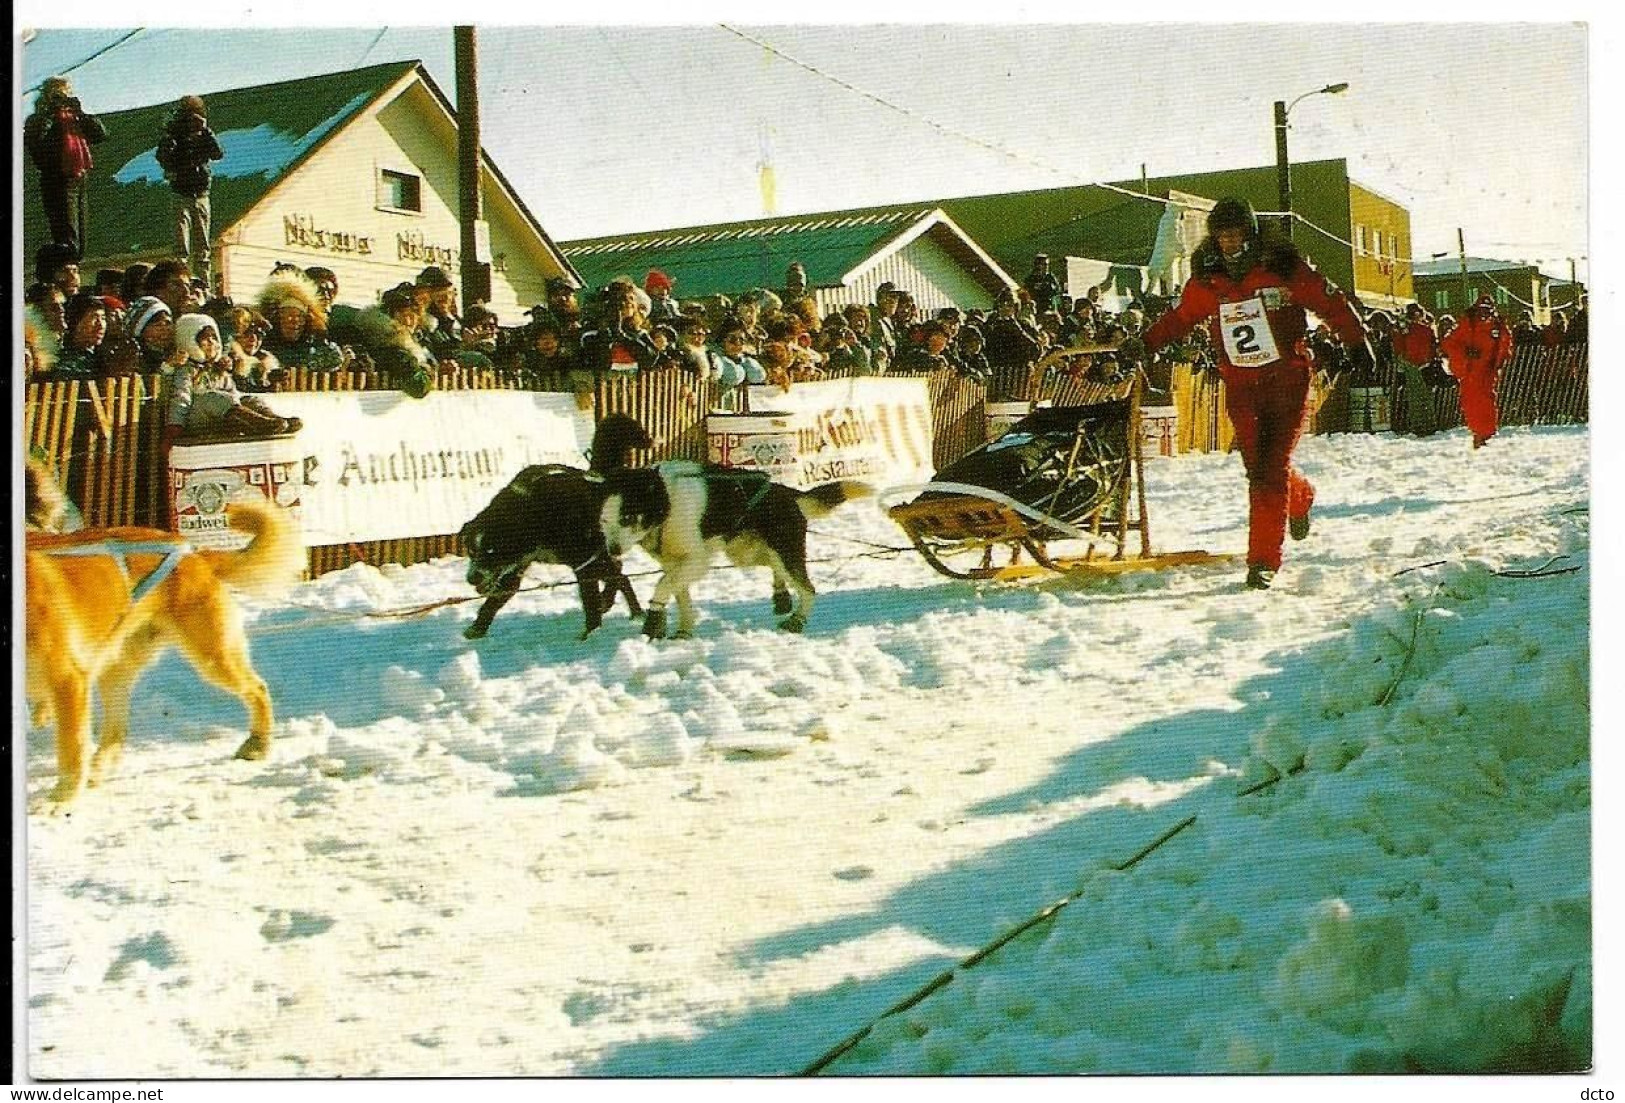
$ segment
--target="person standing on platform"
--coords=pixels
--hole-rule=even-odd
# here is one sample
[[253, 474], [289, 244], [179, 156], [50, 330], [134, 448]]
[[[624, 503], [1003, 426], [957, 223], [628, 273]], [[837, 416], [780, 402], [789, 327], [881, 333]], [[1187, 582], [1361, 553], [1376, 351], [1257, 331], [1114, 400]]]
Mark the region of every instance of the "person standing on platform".
[[107, 129], [95, 115], [85, 113], [66, 76], [52, 76], [42, 83], [33, 112], [23, 124], [23, 144], [39, 174], [40, 199], [53, 242], [69, 247], [82, 257], [86, 250], [86, 212], [83, 186], [93, 162], [90, 147], [106, 139]]
[[1500, 372], [1511, 356], [1513, 345], [1511, 330], [1497, 312], [1488, 294], [1481, 294], [1471, 309], [1462, 316], [1457, 325], [1440, 343], [1440, 349], [1447, 361], [1451, 373], [1458, 381], [1462, 417], [1472, 436], [1472, 448], [1477, 449], [1494, 436], [1498, 428], [1497, 387]]
[[174, 114], [166, 123], [156, 151], [157, 160], [173, 193], [177, 256], [186, 260], [192, 273], [203, 278], [206, 286], [212, 286], [210, 186], [212, 182], [212, 162], [223, 159], [224, 152], [207, 121], [206, 105], [201, 97], [187, 94], [178, 101]]
[[1207, 217], [1208, 235], [1193, 256], [1192, 274], [1177, 304], [1149, 328], [1143, 340], [1126, 337], [1119, 352], [1131, 360], [1168, 346], [1205, 321], [1209, 324], [1227, 393], [1226, 405], [1247, 475], [1249, 495], [1249, 541], [1245, 585], [1253, 589], [1269, 589], [1281, 564], [1284, 539], [1289, 526], [1294, 540], [1308, 536], [1314, 491], [1308, 480], [1291, 465], [1292, 453], [1303, 428], [1314, 361], [1309, 349], [1306, 311], [1313, 310], [1340, 336], [1354, 370], [1369, 369], [1374, 359], [1363, 327], [1346, 294], [1315, 270], [1290, 241], [1263, 236], [1251, 206], [1244, 199], [1223, 198]]

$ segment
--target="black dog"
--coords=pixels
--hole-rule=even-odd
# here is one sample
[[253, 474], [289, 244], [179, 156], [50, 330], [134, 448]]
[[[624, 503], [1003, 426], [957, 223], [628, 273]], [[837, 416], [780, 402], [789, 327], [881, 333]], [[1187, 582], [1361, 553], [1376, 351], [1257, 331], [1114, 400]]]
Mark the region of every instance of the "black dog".
[[774, 574], [774, 612], [785, 617], [778, 626], [797, 633], [805, 627], [813, 605], [815, 589], [806, 569], [807, 520], [822, 517], [848, 500], [874, 493], [867, 484], [851, 480], [828, 483], [804, 492], [770, 481], [765, 474], [685, 461], [669, 461], [652, 468], [622, 470], [606, 477], [608, 492], [602, 500], [601, 525], [610, 556], [617, 556], [635, 543], [645, 548], [664, 568], [644, 621], [644, 634], [656, 639], [666, 635], [665, 604], [674, 596], [679, 610], [678, 637], [691, 635], [696, 617], [689, 590], [708, 571], [713, 550], [719, 548], [738, 566], [767, 566]]
[[623, 594], [634, 618], [643, 612], [618, 558], [608, 554], [598, 520], [606, 493], [604, 476], [626, 466], [632, 449], [651, 447], [653, 442], [643, 426], [631, 417], [618, 414], [605, 417], [594, 434], [589, 471], [558, 464], [535, 465], [522, 470], [459, 534], [470, 561], [467, 580], [485, 600], [474, 621], [463, 633], [469, 640], [484, 637], [498, 611], [516, 594], [526, 568], [535, 561], [570, 567], [576, 575], [585, 618], [583, 640], [599, 627], [618, 593]]

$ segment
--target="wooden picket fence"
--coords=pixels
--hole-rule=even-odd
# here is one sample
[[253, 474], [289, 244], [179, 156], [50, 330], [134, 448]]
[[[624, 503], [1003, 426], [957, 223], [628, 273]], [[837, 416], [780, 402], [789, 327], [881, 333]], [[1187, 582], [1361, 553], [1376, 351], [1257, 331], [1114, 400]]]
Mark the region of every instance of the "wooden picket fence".
[[[164, 410], [161, 375], [27, 385], [24, 410], [25, 446], [46, 457], [91, 527], [165, 525], [168, 474], [162, 445]], [[593, 393], [580, 396], [598, 418], [617, 412], [634, 416], [648, 428], [656, 444], [633, 460], [645, 463], [671, 458], [705, 459], [705, 416], [719, 398], [714, 383], [673, 367], [632, 377], [601, 379]], [[999, 372], [986, 385], [946, 371], [925, 376], [933, 415], [934, 463], [939, 468], [980, 445], [985, 438], [986, 405], [990, 398], [1082, 404], [1114, 397], [1120, 386], [1024, 370]], [[1586, 423], [1589, 395], [1587, 345], [1521, 347], [1503, 377], [1499, 395], [1503, 425]], [[1224, 410], [1222, 382], [1185, 364], [1173, 367], [1169, 392], [1179, 412], [1177, 448], [1181, 451], [1227, 451], [1233, 436]], [[456, 534], [431, 534], [412, 538], [310, 548], [309, 559], [312, 577], [359, 562], [408, 564], [460, 553]], [[318, 392], [385, 389], [385, 381], [375, 372], [309, 372], [292, 371], [281, 390]], [[1347, 384], [1341, 383], [1312, 401], [1311, 433], [1345, 431], [1348, 426]], [[459, 369], [442, 373], [438, 385], [445, 390], [515, 390], [515, 383], [496, 372]], [[1441, 429], [1460, 424], [1459, 404], [1453, 386], [1435, 389], [1435, 407]]]

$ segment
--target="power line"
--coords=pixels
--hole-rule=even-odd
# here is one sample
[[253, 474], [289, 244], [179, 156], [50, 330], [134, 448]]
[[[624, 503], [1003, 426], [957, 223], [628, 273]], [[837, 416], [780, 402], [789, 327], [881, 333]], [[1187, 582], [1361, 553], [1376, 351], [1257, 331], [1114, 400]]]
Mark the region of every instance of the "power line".
[[[1145, 194], [1102, 181], [1089, 181], [1077, 185], [1078, 174], [1051, 165], [1036, 157], [1019, 152], [948, 126], [791, 55], [771, 43], [728, 24], [719, 24], [720, 28], [819, 78], [949, 137], [1029, 167], [1037, 168], [1067, 180], [1075, 186], [1100, 188], [1140, 200], [1188, 209], [1190, 205], [1165, 197]], [[1345, 239], [1296, 212], [1258, 211], [1262, 217], [1290, 218], [1328, 239], [1346, 247], [1358, 255], [1361, 251], [1352, 240]], [[1423, 259], [1413, 256], [1388, 258], [1391, 263], [1405, 263], [1413, 266]], [[1566, 256], [1556, 258], [1540, 258], [1530, 263], [1555, 263], [1559, 260], [1580, 259]], [[1088, 216], [1080, 213], [1073, 220]]]
[[[947, 136], [1026, 166], [1036, 168], [1071, 181], [1079, 179], [1075, 173], [943, 124], [925, 115], [880, 96], [797, 58], [768, 42], [728, 24], [718, 24], [720, 28], [767, 51], [775, 56], [848, 91]], [[1094, 181], [1082, 185], [1102, 188], [1140, 199], [1167, 204], [1167, 200], [1137, 192], [1100, 181]]]
[[[145, 28], [138, 27], [128, 32], [113, 42], [105, 46], [78, 62], [58, 71], [54, 76], [65, 76], [87, 65], [129, 41], [144, 32]], [[48, 77], [23, 91], [25, 95], [39, 91]]]

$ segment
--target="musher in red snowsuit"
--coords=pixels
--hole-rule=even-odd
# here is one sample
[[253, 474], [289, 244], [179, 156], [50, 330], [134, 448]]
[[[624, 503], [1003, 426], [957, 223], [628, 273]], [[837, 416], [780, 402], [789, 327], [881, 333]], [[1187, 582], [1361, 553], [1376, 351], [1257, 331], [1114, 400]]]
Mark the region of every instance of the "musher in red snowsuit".
[[1458, 379], [1460, 406], [1464, 422], [1472, 434], [1473, 449], [1480, 447], [1496, 433], [1498, 424], [1496, 389], [1500, 371], [1512, 354], [1513, 342], [1511, 330], [1495, 311], [1493, 302], [1488, 295], [1481, 295], [1470, 310], [1460, 319], [1455, 329], [1440, 342], [1440, 350], [1447, 360], [1450, 372]]
[[1208, 236], [1193, 256], [1193, 272], [1177, 305], [1149, 328], [1144, 339], [1147, 351], [1156, 352], [1207, 320], [1227, 394], [1226, 405], [1247, 475], [1249, 490], [1248, 588], [1268, 589], [1282, 561], [1282, 549], [1289, 518], [1294, 539], [1307, 537], [1314, 488], [1289, 462], [1302, 430], [1314, 361], [1308, 345], [1305, 309], [1312, 310], [1335, 331], [1348, 351], [1350, 368], [1369, 371], [1373, 357], [1362, 325], [1345, 294], [1313, 268], [1290, 242], [1264, 239], [1249, 203], [1228, 197], [1217, 202], [1207, 220]]

